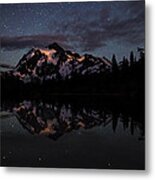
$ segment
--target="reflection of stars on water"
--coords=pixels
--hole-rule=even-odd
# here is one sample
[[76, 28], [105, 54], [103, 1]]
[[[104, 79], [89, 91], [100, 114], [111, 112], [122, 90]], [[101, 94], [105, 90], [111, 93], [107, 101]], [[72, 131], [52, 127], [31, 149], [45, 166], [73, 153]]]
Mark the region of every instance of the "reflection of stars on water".
[[6, 158], [6, 156], [3, 156], [2, 159], [5, 160]]
[[10, 125], [13, 129], [15, 125], [14, 124], [14, 123], [10, 123]]
[[42, 158], [40, 157], [37, 159], [40, 161], [42, 161]]
[[108, 167], [112, 166], [111, 165], [110, 161], [109, 163], [108, 161]]
[[79, 135], [83, 134], [79, 131], [78, 134]]

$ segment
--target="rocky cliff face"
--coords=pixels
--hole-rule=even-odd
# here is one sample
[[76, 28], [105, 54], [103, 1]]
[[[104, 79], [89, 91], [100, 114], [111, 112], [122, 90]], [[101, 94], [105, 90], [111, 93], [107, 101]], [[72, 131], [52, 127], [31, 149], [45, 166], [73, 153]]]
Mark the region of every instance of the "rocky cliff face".
[[11, 71], [12, 75], [25, 82], [25, 83], [37, 80], [41, 82], [44, 80], [61, 80], [70, 79], [74, 77], [76, 75], [81, 75], [81, 76], [93, 74], [98, 74], [107, 70], [111, 70], [111, 62], [109, 61], [105, 58], [101, 58], [95, 57], [91, 55], [86, 54], [81, 56], [77, 53], [65, 50], [56, 43], [54, 43], [45, 48], [35, 48], [31, 49], [28, 53], [23, 56], [13, 71]]

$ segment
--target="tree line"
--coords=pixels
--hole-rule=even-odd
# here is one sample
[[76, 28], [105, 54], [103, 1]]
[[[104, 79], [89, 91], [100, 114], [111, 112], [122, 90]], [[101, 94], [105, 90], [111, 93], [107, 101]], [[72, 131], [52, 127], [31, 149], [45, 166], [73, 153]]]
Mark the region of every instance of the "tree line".
[[15, 96], [24, 96], [26, 95], [35, 96], [38, 94], [42, 94], [46, 95], [54, 93], [61, 94], [69, 93], [74, 94], [101, 94], [107, 96], [118, 96], [138, 97], [142, 100], [144, 100], [145, 82], [145, 54], [144, 49], [138, 49], [139, 53], [139, 57], [137, 59], [132, 51], [129, 58], [123, 57], [122, 61], [118, 62], [114, 53], [111, 60], [112, 68], [97, 74], [81, 75], [74, 75], [73, 78], [59, 81], [55, 80], [43, 81], [42, 84], [36, 82], [35, 84], [31, 83], [25, 83], [14, 77], [10, 76], [6, 76], [1, 78], [1, 89], [2, 97], [6, 97], [14, 95]]

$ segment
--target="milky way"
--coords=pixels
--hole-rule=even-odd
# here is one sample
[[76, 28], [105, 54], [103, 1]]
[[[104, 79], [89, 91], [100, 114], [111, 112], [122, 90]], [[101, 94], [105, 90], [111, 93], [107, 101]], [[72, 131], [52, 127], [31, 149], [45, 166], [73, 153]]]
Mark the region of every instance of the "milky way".
[[0, 28], [1, 48], [0, 61], [3, 62], [13, 64], [18, 62], [19, 58], [31, 48], [34, 46], [45, 46], [51, 43], [56, 42], [66, 49], [72, 50], [82, 54], [86, 53], [90, 53], [100, 57], [105, 56], [111, 58], [112, 54], [115, 53], [119, 61], [124, 55], [128, 56], [131, 50], [136, 51], [137, 47], [144, 47], [144, 26], [145, 6], [144, 1], [123, 1], [121, 2], [109, 2], [69, 3], [58, 3], [24, 4], [4, 4], [0, 6], [1, 10], [0, 11], [1, 24]]

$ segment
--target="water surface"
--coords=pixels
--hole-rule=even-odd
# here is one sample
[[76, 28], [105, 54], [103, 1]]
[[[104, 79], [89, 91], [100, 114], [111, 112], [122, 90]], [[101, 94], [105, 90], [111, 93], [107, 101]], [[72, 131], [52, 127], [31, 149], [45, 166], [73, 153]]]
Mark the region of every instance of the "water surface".
[[139, 106], [131, 103], [104, 102], [103, 100], [82, 100], [77, 98], [72, 100], [34, 100], [8, 101], [2, 103], [1, 116], [1, 160], [2, 166], [11, 166], [52, 167], [75, 168], [91, 168], [126, 169], [144, 169], [144, 115]]

